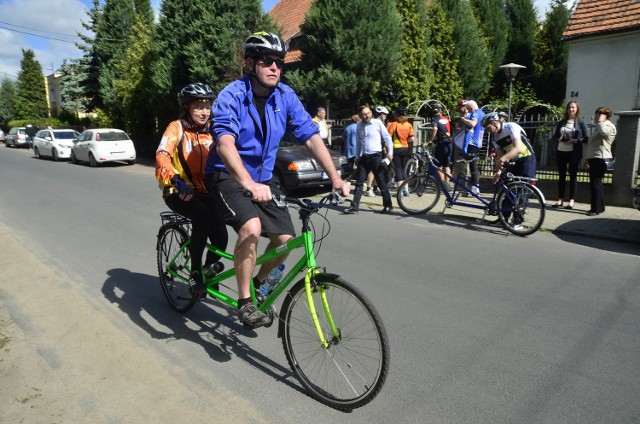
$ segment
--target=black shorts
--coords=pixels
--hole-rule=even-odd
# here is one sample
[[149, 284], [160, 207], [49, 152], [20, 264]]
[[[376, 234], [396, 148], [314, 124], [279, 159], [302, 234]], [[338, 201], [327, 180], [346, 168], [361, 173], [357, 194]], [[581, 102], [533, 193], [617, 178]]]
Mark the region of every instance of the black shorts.
[[438, 162], [440, 166], [445, 167], [450, 167], [452, 163], [452, 152], [451, 143], [442, 142], [438, 142], [435, 149], [434, 156]]
[[[259, 218], [262, 226], [262, 235], [273, 234], [283, 234], [295, 236], [295, 232], [291, 217], [287, 208], [280, 209], [273, 202], [265, 203], [257, 203], [252, 201], [250, 197], [245, 196], [244, 189], [231, 175], [225, 172], [220, 172], [206, 175], [205, 181], [208, 191], [215, 196], [219, 196], [220, 203], [224, 209], [223, 213], [227, 224], [232, 226], [236, 232], [250, 219]], [[282, 194], [276, 178], [272, 178], [267, 184], [270, 188], [273, 195]]]

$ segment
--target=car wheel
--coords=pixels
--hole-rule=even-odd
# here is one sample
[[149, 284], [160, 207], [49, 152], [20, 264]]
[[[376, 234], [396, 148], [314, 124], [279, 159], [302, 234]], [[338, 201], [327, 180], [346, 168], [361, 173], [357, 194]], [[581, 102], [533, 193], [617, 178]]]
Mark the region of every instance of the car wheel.
[[52, 149], [52, 160], [54, 161], [58, 161], [59, 159], [57, 151], [54, 149]]
[[94, 157], [92, 153], [89, 153], [89, 163], [91, 167], [97, 167], [98, 165], [98, 163]]
[[39, 150], [36, 146], [34, 149], [34, 156], [39, 159], [41, 159], [42, 158], [40, 154]]
[[134, 160], [127, 161], [125, 162], [129, 165], [134, 165], [136, 162], [135, 158]]
[[77, 164], [78, 162], [77, 158], [76, 157], [74, 152], [72, 150], [70, 158], [72, 163]]

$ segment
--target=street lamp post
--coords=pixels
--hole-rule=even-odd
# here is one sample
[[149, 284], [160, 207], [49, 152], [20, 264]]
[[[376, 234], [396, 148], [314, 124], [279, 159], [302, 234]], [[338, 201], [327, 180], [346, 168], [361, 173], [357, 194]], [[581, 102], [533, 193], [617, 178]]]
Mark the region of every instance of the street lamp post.
[[509, 122], [511, 119], [511, 115], [512, 93], [512, 85], [515, 80], [518, 73], [520, 69], [525, 69], [525, 66], [513, 63], [503, 65], [499, 68], [503, 69], [509, 83], [509, 91], [508, 108], [508, 112]]

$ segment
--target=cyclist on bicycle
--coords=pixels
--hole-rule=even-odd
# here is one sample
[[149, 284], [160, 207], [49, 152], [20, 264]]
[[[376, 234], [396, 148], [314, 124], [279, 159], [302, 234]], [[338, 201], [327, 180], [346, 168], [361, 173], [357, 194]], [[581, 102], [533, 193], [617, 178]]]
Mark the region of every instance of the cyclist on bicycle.
[[[202, 273], [202, 256], [206, 245], [207, 237], [222, 250], [227, 247], [228, 235], [225, 223], [214, 198], [208, 194], [204, 181], [204, 166], [212, 141], [209, 131], [209, 120], [214, 93], [207, 84], [195, 83], [184, 87], [178, 94], [178, 101], [181, 111], [181, 118], [170, 123], [164, 133], [156, 152], [156, 176], [163, 191], [163, 199], [171, 210], [190, 219], [192, 224], [192, 234], [189, 249], [193, 271], [190, 276], [191, 290], [194, 298], [199, 299], [207, 295]], [[205, 268], [206, 275], [210, 277], [214, 270], [220, 271], [221, 263], [216, 262], [221, 258], [208, 250]]]
[[451, 174], [451, 166], [453, 154], [451, 132], [451, 122], [449, 118], [442, 115], [442, 105], [438, 104], [434, 104], [432, 108], [432, 121], [433, 129], [427, 144], [435, 143], [435, 147], [434, 156], [442, 168], [446, 173], [442, 173], [439, 169], [438, 173], [447, 190], [451, 190], [451, 186], [445, 174]]
[[499, 177], [505, 164], [510, 161], [514, 161], [514, 166], [510, 170], [514, 175], [535, 178], [536, 170], [536, 157], [524, 130], [517, 124], [513, 122], [503, 122], [499, 114], [494, 111], [485, 115], [482, 121], [482, 125], [492, 136], [492, 143], [496, 150], [495, 168], [496, 172], [495, 181]]
[[[286, 44], [277, 34], [265, 32], [257, 32], [248, 37], [243, 45], [243, 52], [246, 74], [222, 90], [212, 106], [213, 115], [211, 132], [215, 139], [216, 147], [210, 151], [205, 168], [207, 186], [218, 195], [227, 209], [230, 223], [238, 234], [234, 255], [234, 262], [238, 287], [238, 315], [240, 322], [254, 328], [270, 323], [271, 319], [256, 308], [251, 301], [250, 284], [255, 268], [258, 241], [261, 235], [267, 235], [270, 241], [267, 250], [282, 245], [295, 236], [295, 231], [288, 210], [279, 208], [271, 202], [273, 195], [282, 194], [273, 173], [278, 145], [288, 127], [299, 142], [308, 148], [329, 177], [334, 189], [341, 189], [346, 196], [349, 192], [349, 183], [342, 180], [319, 133], [318, 127], [312, 120], [295, 93], [290, 87], [280, 82], [281, 75], [287, 50]], [[262, 265], [254, 280], [256, 289], [272, 270], [286, 259], [284, 255]]]

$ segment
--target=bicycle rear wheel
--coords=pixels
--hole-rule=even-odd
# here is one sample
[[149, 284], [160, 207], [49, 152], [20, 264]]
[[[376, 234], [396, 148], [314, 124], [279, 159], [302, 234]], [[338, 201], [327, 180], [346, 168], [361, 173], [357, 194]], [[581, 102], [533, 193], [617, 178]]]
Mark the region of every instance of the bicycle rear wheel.
[[[403, 211], [409, 214], [415, 215], [425, 213], [433, 208], [438, 202], [440, 195], [440, 188], [431, 174], [424, 176], [414, 176], [407, 179], [398, 190], [396, 196], [398, 204]], [[408, 195], [402, 196], [408, 192]]]
[[405, 170], [405, 176], [407, 179], [413, 176], [418, 174], [418, 164], [419, 166], [417, 159], [414, 158], [416, 157], [412, 157], [406, 162], [404, 172]]
[[[381, 319], [369, 301], [352, 285], [336, 275], [320, 274], [315, 277], [312, 296], [324, 336], [330, 346], [322, 347], [311, 317], [303, 279], [294, 285], [283, 302], [279, 335], [282, 336], [285, 355], [296, 376], [312, 397], [325, 404], [340, 410], [351, 410], [369, 403], [380, 391], [386, 379], [389, 366], [389, 344]], [[339, 335], [334, 335], [330, 323], [332, 319]], [[322, 292], [327, 300], [327, 307], [323, 309]]]
[[179, 312], [185, 312], [192, 308], [195, 302], [190, 290], [189, 278], [190, 268], [190, 259], [188, 249], [180, 249], [188, 239], [187, 233], [183, 229], [176, 225], [169, 225], [161, 228], [158, 236], [157, 249], [157, 262], [160, 281], [164, 294], [172, 308]]
[[499, 219], [504, 227], [513, 234], [524, 236], [529, 235], [537, 231], [543, 223], [545, 215], [545, 204], [539, 192], [533, 187], [527, 183], [516, 182], [508, 186], [509, 192], [502, 191], [498, 196], [496, 201]]

